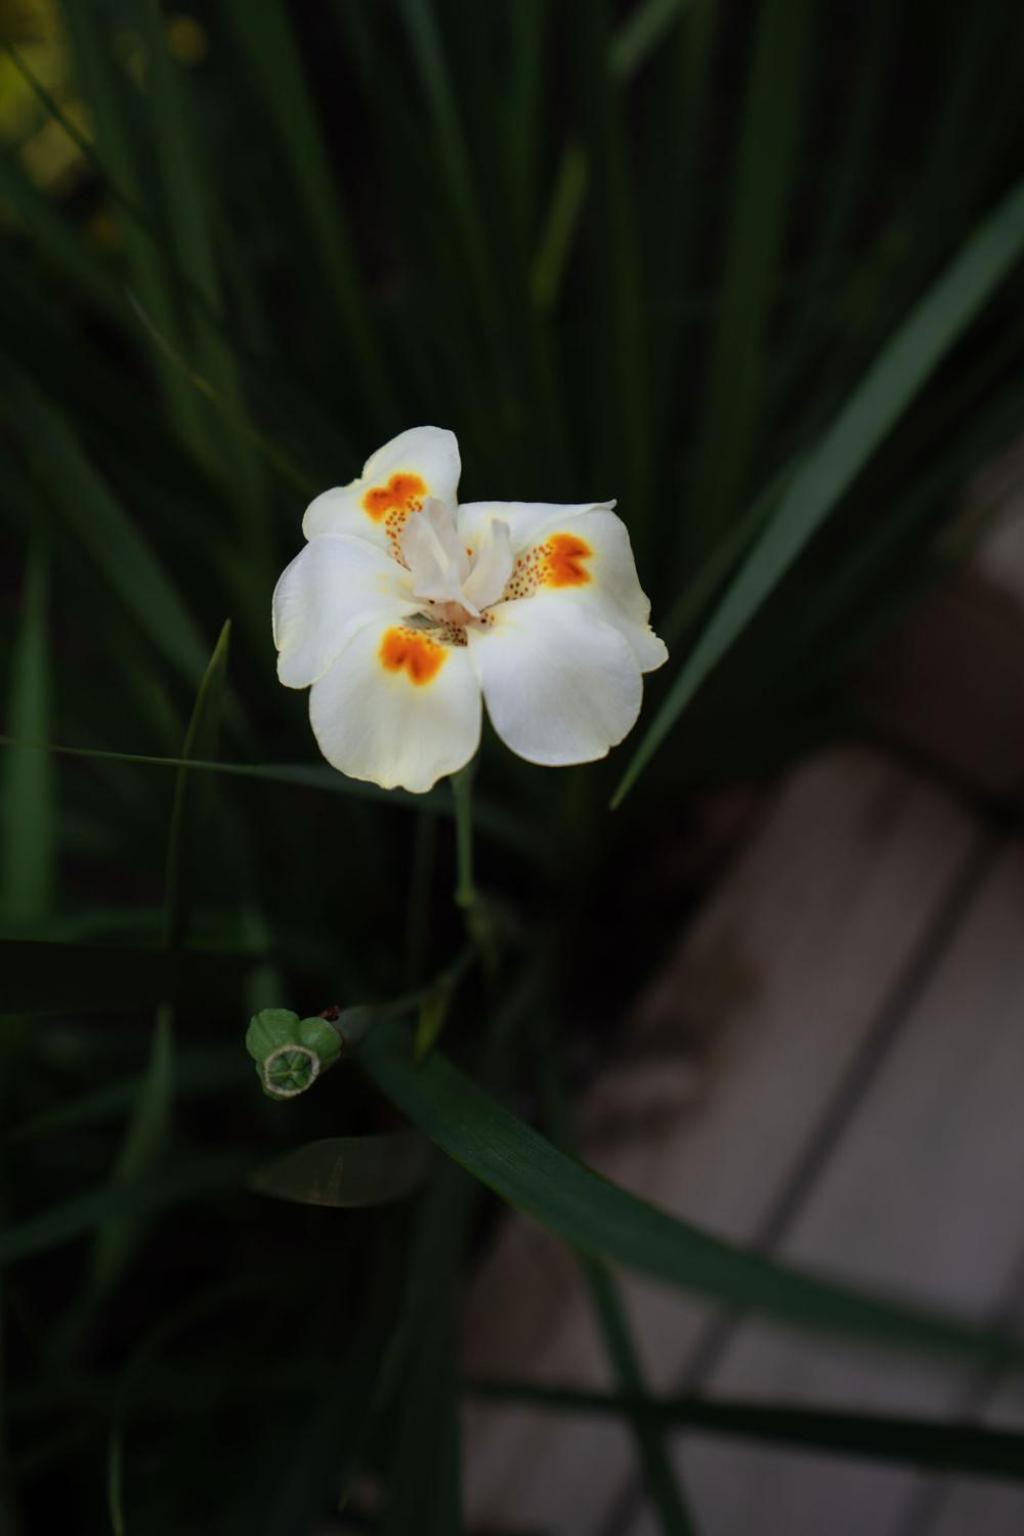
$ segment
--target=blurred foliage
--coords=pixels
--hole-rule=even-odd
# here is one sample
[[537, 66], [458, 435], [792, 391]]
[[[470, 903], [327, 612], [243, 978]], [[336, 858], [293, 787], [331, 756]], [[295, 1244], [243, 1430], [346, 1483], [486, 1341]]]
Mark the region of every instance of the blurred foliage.
[[[476, 809], [478, 882], [499, 909], [515, 959], [496, 993], [474, 976], [446, 1004], [444, 1047], [532, 1109], [535, 1054], [520, 1025], [538, 1000], [589, 1046], [655, 960], [681, 899], [670, 875], [696, 791], [770, 770], [852, 719], [846, 679], [866, 643], [934, 576], [965, 483], [1024, 421], [1021, 279], [1024, 94], [1013, 7], [914, 0], [634, 0], [298, 0], [180, 0], [3, 0], [0, 4], [0, 291], [5, 732], [28, 746], [4, 749], [0, 886], [9, 1011], [0, 1023], [1, 1258], [0, 1525], [11, 1532], [55, 1529], [72, 1501], [78, 1529], [300, 1533], [351, 1491], [370, 1524], [383, 1486], [384, 1530], [398, 1530], [411, 1488], [434, 1500], [431, 1530], [458, 1529], [451, 1278], [474, 1229], [467, 1181], [433, 1172], [425, 1199], [340, 1212], [239, 1193], [239, 1174], [317, 1140], [398, 1131], [395, 1111], [344, 1064], [313, 1094], [283, 1105], [263, 1098], [240, 1041], [253, 1010], [388, 1000], [447, 968], [461, 941], [448, 796], [385, 797], [316, 766], [303, 700], [275, 683], [268, 609], [275, 576], [298, 547], [305, 501], [354, 475], [374, 446], [420, 421], [453, 427], [462, 445], [464, 498], [618, 499], [672, 662], [647, 684], [660, 744], [620, 812], [606, 806], [636, 744], [607, 764], [553, 774], [485, 746]], [[234, 629], [217, 746], [196, 746], [217, 637], [228, 618]], [[649, 1465], [660, 1465], [656, 1432], [644, 1418], [637, 1437]], [[245, 763], [235, 775], [181, 764]]]

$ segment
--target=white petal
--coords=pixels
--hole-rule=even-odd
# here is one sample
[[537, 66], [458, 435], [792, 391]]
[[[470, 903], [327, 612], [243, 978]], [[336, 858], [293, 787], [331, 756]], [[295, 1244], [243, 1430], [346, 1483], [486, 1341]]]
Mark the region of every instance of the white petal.
[[496, 603], [502, 596], [515, 564], [515, 557], [512, 551], [508, 524], [496, 518], [479, 540], [473, 567], [463, 585], [463, 597], [478, 613]]
[[626, 524], [610, 510], [594, 509], [567, 529], [582, 536], [594, 552], [588, 566], [592, 581], [584, 586], [561, 589], [570, 601], [599, 605], [603, 617], [620, 627], [636, 656], [643, 672], [653, 671], [665, 663], [669, 655], [664, 643], [650, 628], [650, 601], [641, 588]]
[[308, 506], [303, 521], [303, 532], [308, 540], [334, 534], [353, 534], [393, 550], [406, 516], [431, 497], [454, 507], [461, 467], [457, 440], [453, 432], [431, 426], [408, 429], [387, 443], [368, 459], [359, 478], [344, 486], [323, 492]]
[[462, 583], [469, 569], [469, 559], [457, 533], [454, 509], [432, 498], [424, 506], [419, 515], [407, 521], [399, 540], [400, 552], [409, 568], [413, 590], [419, 597], [438, 602], [456, 602], [460, 600]]
[[350, 777], [371, 781], [387, 789], [400, 786], [417, 794], [429, 790], [439, 778], [463, 767], [478, 749], [481, 725], [481, 691], [466, 648], [433, 642], [426, 631], [373, 622], [352, 634], [331, 669], [312, 686], [309, 717], [320, 748], [328, 762]]
[[542, 590], [534, 598], [503, 603], [490, 610], [491, 624], [485, 629], [468, 631], [469, 651], [481, 682], [490, 718], [499, 736], [514, 752], [530, 761], [555, 766], [600, 759], [629, 732], [637, 718], [643, 696], [640, 667], [620, 630], [579, 605], [564, 604], [557, 593]]
[[578, 515], [549, 519], [537, 529], [529, 549], [520, 553], [517, 570], [522, 572], [518, 585], [527, 593], [535, 587], [538, 592], [555, 593], [564, 604], [587, 610], [618, 628], [629, 644], [643, 672], [654, 670], [667, 661], [667, 648], [649, 627], [650, 603], [639, 582], [627, 528], [615, 513], [603, 506], [588, 509]]
[[278, 677], [287, 687], [306, 688], [326, 671], [340, 651], [350, 631], [374, 615], [389, 615], [396, 623], [419, 607], [412, 595], [408, 574], [380, 549], [365, 540], [349, 537], [324, 537], [306, 546], [281, 574], [273, 595], [272, 612], [274, 642], [279, 652]]
[[615, 505], [614, 500], [600, 503], [558, 504], [515, 502], [477, 502], [460, 504], [458, 510], [459, 531], [463, 541], [477, 553], [479, 543], [495, 520], [501, 520], [508, 525], [512, 550], [516, 554], [534, 542], [538, 535], [553, 525], [595, 510], [611, 510]]

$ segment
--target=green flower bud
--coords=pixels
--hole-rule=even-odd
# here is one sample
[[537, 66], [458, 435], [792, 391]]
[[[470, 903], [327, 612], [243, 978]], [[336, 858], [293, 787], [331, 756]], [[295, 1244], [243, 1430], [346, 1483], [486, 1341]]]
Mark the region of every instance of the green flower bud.
[[342, 1042], [337, 1032], [327, 1020], [321, 1017], [311, 1017], [300, 1021], [294, 1011], [268, 1008], [253, 1016], [246, 1037], [246, 1049], [253, 1058], [265, 1093], [276, 1098], [291, 1098], [304, 1092], [321, 1073], [334, 1064], [341, 1054]]

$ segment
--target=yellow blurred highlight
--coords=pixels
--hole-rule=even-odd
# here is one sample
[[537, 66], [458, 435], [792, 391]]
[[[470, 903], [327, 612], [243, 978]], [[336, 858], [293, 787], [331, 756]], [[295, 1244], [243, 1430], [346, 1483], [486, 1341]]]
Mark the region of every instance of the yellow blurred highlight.
[[[0, 53], [0, 144], [17, 146], [25, 171], [38, 186], [58, 194], [69, 190], [83, 171], [84, 159], [76, 145], [49, 115], [8, 53]], [[83, 110], [74, 96], [69, 63], [56, 0], [0, 0], [0, 41], [12, 43], [30, 71], [81, 132], [88, 136], [89, 128]]]
[[185, 66], [196, 66], [205, 60], [209, 51], [209, 40], [206, 31], [195, 18], [177, 12], [166, 19], [166, 35], [169, 51], [176, 60]]

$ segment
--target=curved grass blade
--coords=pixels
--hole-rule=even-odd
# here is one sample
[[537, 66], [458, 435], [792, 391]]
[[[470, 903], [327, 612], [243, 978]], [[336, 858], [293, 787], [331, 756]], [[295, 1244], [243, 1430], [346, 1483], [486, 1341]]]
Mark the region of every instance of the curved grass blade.
[[[191, 772], [214, 773], [272, 783], [314, 789], [378, 803], [439, 813], [450, 818], [454, 813], [450, 795], [436, 790], [418, 796], [401, 790], [383, 790], [371, 784], [348, 778], [326, 765], [310, 764], [259, 765], [125, 753], [110, 750], [73, 747], [35, 741], [23, 741], [0, 733], [0, 746], [50, 753], [89, 760], [119, 762], [164, 768], [188, 768]], [[556, 853], [530, 823], [498, 806], [474, 796], [473, 815], [481, 830], [523, 853], [545, 868], [555, 868]]]
[[929, 1309], [882, 1299], [772, 1261], [701, 1230], [624, 1191], [565, 1154], [487, 1094], [437, 1051], [417, 1065], [410, 1030], [399, 1022], [382, 1021], [373, 1026], [357, 1057], [383, 1094], [456, 1161], [507, 1202], [528, 1213], [584, 1253], [614, 1261], [713, 1302], [724, 1303], [802, 1329], [901, 1350], [943, 1354], [1024, 1369], [1024, 1342]]
[[430, 1158], [432, 1144], [418, 1133], [406, 1131], [386, 1134], [321, 1139], [299, 1148], [249, 1176], [249, 1187], [258, 1193], [301, 1204], [350, 1209], [386, 1204], [406, 1197], [423, 1181]]
[[696, 692], [777, 585], [947, 353], [1020, 258], [1024, 245], [1024, 183], [1019, 183], [969, 239], [951, 265], [914, 308], [815, 447], [804, 456], [769, 523], [726, 592], [641, 741], [615, 793], [612, 804], [619, 805]]
[[[643, 1399], [648, 1412], [665, 1428], [686, 1429], [815, 1451], [962, 1473], [1024, 1481], [1024, 1432], [983, 1427], [970, 1422], [943, 1422], [906, 1416], [837, 1412], [833, 1410], [724, 1399], [649, 1397]], [[515, 1381], [479, 1380], [467, 1384], [468, 1395], [482, 1400], [526, 1404], [556, 1413], [624, 1415], [631, 1411], [631, 1400], [623, 1394], [608, 1394]]]

